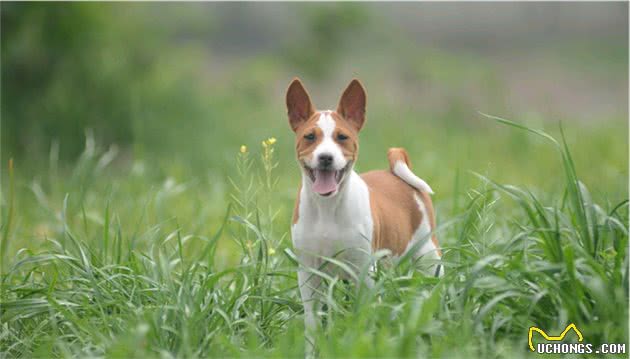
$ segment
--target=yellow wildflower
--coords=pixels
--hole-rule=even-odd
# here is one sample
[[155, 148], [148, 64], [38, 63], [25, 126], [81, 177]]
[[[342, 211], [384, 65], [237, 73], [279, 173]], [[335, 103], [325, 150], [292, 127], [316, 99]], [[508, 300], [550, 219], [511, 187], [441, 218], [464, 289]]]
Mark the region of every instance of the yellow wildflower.
[[277, 140], [273, 137], [270, 137], [267, 141], [269, 145], [273, 145], [276, 141]]
[[247, 146], [243, 145], [240, 147], [240, 152], [242, 153], [246, 153], [247, 151]]
[[268, 254], [271, 256], [275, 254], [276, 252], [276, 250], [275, 249], [270, 247], [268, 250]]

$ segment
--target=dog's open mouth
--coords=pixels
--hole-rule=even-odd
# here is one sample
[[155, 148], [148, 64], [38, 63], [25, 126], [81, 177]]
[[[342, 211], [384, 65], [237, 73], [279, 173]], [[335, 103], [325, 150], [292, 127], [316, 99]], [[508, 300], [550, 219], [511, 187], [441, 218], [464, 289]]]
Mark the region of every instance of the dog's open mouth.
[[306, 172], [314, 184], [312, 187], [313, 191], [323, 196], [329, 196], [336, 192], [346, 173], [350, 165], [350, 161], [342, 170], [322, 169], [312, 169], [307, 166], [304, 166]]

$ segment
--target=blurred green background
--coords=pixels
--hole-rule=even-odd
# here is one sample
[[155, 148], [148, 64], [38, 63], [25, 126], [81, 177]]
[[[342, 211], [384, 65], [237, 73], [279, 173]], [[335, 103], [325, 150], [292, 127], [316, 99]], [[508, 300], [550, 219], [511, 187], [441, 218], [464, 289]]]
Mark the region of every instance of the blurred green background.
[[[496, 180], [548, 191], [558, 190], [557, 159], [548, 145], [537, 138], [502, 126], [478, 114], [484, 112], [548, 131], [558, 138], [561, 121], [581, 177], [596, 197], [616, 202], [627, 197], [628, 119], [628, 11], [626, 3], [310, 3], [306, 4], [250, 3], [1, 3], [2, 37], [2, 176], [6, 184], [6, 162], [12, 157], [26, 192], [33, 178], [48, 192], [53, 181], [44, 180], [52, 170], [60, 178], [70, 171], [86, 146], [86, 136], [94, 139], [95, 148], [109, 152], [112, 162], [100, 177], [104, 181], [136, 174], [146, 187], [171, 179], [176, 183], [193, 181], [211, 192], [206, 204], [213, 219], [223, 214], [236, 154], [243, 143], [258, 154], [261, 139], [277, 137], [280, 182], [278, 198], [290, 210], [299, 174], [293, 155], [293, 134], [288, 127], [283, 92], [293, 76], [302, 78], [319, 108], [334, 108], [341, 91], [353, 76], [361, 79], [368, 90], [368, 122], [362, 133], [359, 171], [386, 166], [386, 148], [401, 145], [409, 150], [415, 170], [435, 188], [437, 204], [456, 202], [456, 192], [465, 193], [475, 179], [469, 172], [478, 172]], [[60, 192], [74, 192], [74, 181]]]
[[[355, 301], [327, 320], [322, 357], [529, 357], [526, 330], [533, 325], [557, 334], [572, 320], [584, 331], [585, 343], [621, 342], [627, 338], [627, 319], [628, 79], [628, 3], [552, 2], [374, 3], [0, 3], [1, 59], [0, 248], [0, 352], [16, 357], [303, 357], [303, 326], [288, 229], [300, 175], [294, 156], [294, 136], [286, 119], [285, 90], [293, 77], [300, 76], [320, 109], [334, 108], [344, 87], [357, 76], [368, 91], [368, 120], [360, 135], [359, 171], [387, 167], [386, 150], [394, 145], [407, 148], [415, 172], [431, 185], [447, 276], [438, 281], [406, 272], [382, 277], [377, 301]], [[483, 112], [545, 131], [561, 140], [561, 125], [582, 186], [578, 197], [572, 170], [547, 140], [484, 117]], [[516, 199], [505, 187], [495, 191], [475, 174], [528, 190]], [[272, 137], [278, 139], [264, 151], [260, 142]], [[14, 159], [13, 177], [7, 169], [10, 157]]]

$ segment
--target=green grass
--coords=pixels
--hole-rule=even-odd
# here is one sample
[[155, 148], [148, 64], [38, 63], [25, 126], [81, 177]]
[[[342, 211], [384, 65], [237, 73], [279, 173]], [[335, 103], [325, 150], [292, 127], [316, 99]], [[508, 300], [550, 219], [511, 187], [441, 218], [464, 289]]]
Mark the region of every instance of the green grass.
[[[12, 174], [22, 166], [18, 163], [4, 182], [3, 196], [0, 352], [3, 357], [302, 357], [304, 349], [302, 309], [296, 282], [297, 264], [291, 248], [288, 229], [298, 172], [290, 164], [290, 141], [287, 129], [277, 143], [241, 152], [234, 148], [229, 182], [215, 173], [190, 176], [172, 166], [172, 176], [161, 175], [150, 162], [135, 162], [126, 166], [111, 163], [115, 153], [97, 149], [89, 139], [82, 157], [71, 167], [58, 166], [52, 155], [48, 168], [42, 166], [31, 176]], [[529, 326], [537, 326], [554, 335], [574, 321], [588, 343], [628, 343], [628, 205], [626, 188], [614, 184], [628, 181], [602, 176], [609, 187], [599, 188], [593, 197], [579, 175], [567, 142], [500, 118], [494, 119], [507, 125], [505, 140], [486, 135], [469, 140], [470, 131], [450, 133], [469, 147], [490, 149], [481, 143], [493, 143], [497, 151], [515, 152], [514, 156], [495, 152], [499, 173], [510, 172], [507, 178], [540, 181], [535, 190], [507, 184], [482, 167], [474, 173], [441, 174], [427, 164], [418, 167], [429, 171], [446, 194], [436, 197], [446, 273], [442, 279], [422, 276], [410, 262], [378, 266], [373, 289], [360, 288], [328, 277], [325, 300], [328, 308], [320, 314], [325, 324], [317, 334], [320, 357], [528, 357], [527, 336]], [[361, 145], [364, 167], [385, 161], [375, 157], [388, 146], [368, 131]], [[541, 152], [545, 159], [518, 167], [511, 162]], [[555, 169], [551, 183], [544, 183], [551, 174], [530, 174], [532, 168]], [[445, 162], [455, 161], [444, 146]], [[587, 151], [604, 146], [590, 145], [577, 151]], [[408, 134], [398, 134], [404, 144]]]

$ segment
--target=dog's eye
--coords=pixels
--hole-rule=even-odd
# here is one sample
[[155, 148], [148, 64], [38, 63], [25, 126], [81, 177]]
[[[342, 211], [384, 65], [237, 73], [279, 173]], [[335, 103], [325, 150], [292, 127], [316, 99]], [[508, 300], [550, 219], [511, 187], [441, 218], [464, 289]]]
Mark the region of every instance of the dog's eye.
[[348, 139], [348, 136], [347, 136], [343, 134], [339, 133], [337, 136], [337, 139], [340, 141], [344, 141]]
[[315, 134], [311, 133], [306, 135], [303, 137], [307, 140], [311, 141], [315, 140]]

